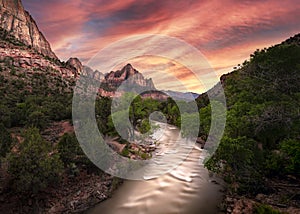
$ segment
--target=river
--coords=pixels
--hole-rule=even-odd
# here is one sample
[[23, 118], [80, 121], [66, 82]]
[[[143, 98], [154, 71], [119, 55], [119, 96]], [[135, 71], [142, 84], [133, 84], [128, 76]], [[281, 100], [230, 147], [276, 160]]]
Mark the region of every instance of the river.
[[[220, 185], [221, 181], [217, 178], [209, 176], [208, 171], [204, 168], [203, 164], [199, 164], [199, 158], [203, 159], [205, 155], [205, 151], [200, 149], [198, 145], [196, 144], [185, 161], [172, 171], [157, 178], [143, 181], [135, 181], [127, 180], [118, 188], [111, 198], [101, 203], [87, 212], [89, 214], [202, 214], [214, 214], [218, 212], [218, 206], [222, 199], [222, 186]], [[167, 142], [171, 142], [172, 138], [178, 137], [178, 130], [169, 125], [165, 133], [167, 137], [160, 140], [162, 146], [168, 145]]]

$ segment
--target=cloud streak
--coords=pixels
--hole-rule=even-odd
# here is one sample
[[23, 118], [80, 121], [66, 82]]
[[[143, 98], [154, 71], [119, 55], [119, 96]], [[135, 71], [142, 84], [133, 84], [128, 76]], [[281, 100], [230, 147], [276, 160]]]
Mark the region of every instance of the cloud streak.
[[[178, 1], [168, 0], [163, 1], [149, 0], [118, 0], [114, 1], [98, 0], [91, 0], [87, 1], [81, 0], [53, 0], [49, 1], [41, 0], [37, 5], [36, 0], [23, 0], [26, 9], [33, 15], [41, 29], [49, 40], [58, 56], [64, 60], [75, 55], [85, 62], [100, 50], [111, 43], [132, 35], [141, 34], [162, 34], [172, 36], [183, 40], [199, 49], [217, 71], [218, 75], [229, 72], [232, 67], [248, 58], [249, 54], [257, 48], [262, 48], [279, 42], [297, 33], [300, 28], [300, 21], [298, 17], [300, 6], [297, 0], [289, 0], [285, 1], [277, 0], [251, 1], [245, 0], [241, 1], [227, 0], [221, 1], [213, 0], [209, 1], [187, 0]], [[172, 72], [168, 67], [167, 71], [187, 82], [193, 77], [187, 74], [186, 70], [182, 68]], [[135, 61], [138, 66], [144, 63]], [[190, 80], [191, 85], [195, 88], [194, 82]], [[174, 48], [166, 45], [166, 48]], [[145, 68], [144, 64], [141, 69]]]

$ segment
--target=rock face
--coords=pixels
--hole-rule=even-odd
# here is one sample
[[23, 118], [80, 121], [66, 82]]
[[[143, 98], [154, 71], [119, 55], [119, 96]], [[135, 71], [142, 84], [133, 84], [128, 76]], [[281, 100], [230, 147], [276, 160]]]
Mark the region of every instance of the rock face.
[[97, 70], [94, 71], [93, 69], [85, 65], [84, 65], [82, 69], [82, 73], [81, 74], [85, 75], [83, 76], [88, 76], [96, 80], [101, 81], [104, 79], [104, 74]]
[[48, 42], [38, 28], [35, 22], [29, 14], [29, 13], [24, 10], [21, 0], [0, 0], [0, 62], [6, 62], [5, 66], [15, 67], [15, 69], [24, 72], [24, 75], [30, 75], [38, 71], [49, 73], [50, 76], [55, 77], [62, 77], [66, 80], [74, 81], [83, 71], [83, 67], [80, 61], [76, 58], [72, 58], [66, 63], [60, 61], [52, 51]]
[[76, 68], [71, 69], [70, 67], [65, 65], [57, 59], [58, 60], [50, 60], [41, 55], [42, 54], [37, 53], [33, 50], [26, 47], [15, 46], [15, 45], [10, 43], [5, 40], [1, 39], [1, 33], [0, 36], [0, 61], [8, 61], [13, 66], [21, 69], [28, 74], [35, 73], [35, 70], [45, 71], [50, 69], [52, 71], [51, 74], [53, 76], [60, 76], [67, 79], [70, 78], [76, 78], [78, 75]]
[[153, 83], [152, 79], [145, 79], [143, 75], [133, 68], [131, 64], [128, 64], [120, 70], [116, 71], [111, 71], [110, 73], [106, 74], [102, 83], [105, 87], [104, 89], [110, 91], [115, 90], [125, 81], [127, 81], [127, 84], [133, 87], [142, 87], [147, 90], [155, 90], [155, 87]]
[[83, 70], [83, 66], [79, 59], [77, 58], [70, 58], [67, 62], [67, 66], [71, 67], [71, 68], [76, 70], [74, 71], [76, 71], [78, 75], [82, 74]]
[[18, 40], [24, 44], [31, 47], [38, 52], [42, 54], [51, 58], [58, 59], [51, 49], [50, 45], [43, 35], [39, 30], [36, 23], [28, 12], [23, 8], [21, 0], [0, 0], [0, 27], [16, 38]]
[[144, 100], [145, 99], [150, 98], [155, 100], [159, 100], [163, 101], [168, 99], [169, 97], [166, 93], [159, 91], [148, 91], [150, 92], [142, 93], [141, 96]]

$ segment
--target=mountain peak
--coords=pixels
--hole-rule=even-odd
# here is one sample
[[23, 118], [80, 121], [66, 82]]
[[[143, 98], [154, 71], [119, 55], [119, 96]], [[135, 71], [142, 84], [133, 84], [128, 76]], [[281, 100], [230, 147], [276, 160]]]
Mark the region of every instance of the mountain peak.
[[148, 79], [143, 76], [140, 72], [133, 68], [134, 67], [130, 64], [126, 64], [121, 70], [113, 71], [109, 72], [111, 73], [106, 74], [102, 82], [102, 86], [103, 86], [105, 90], [111, 91], [115, 91], [119, 87], [121, 86], [123, 82], [127, 80], [127, 85], [132, 87], [132, 89], [137, 88], [135, 87], [142, 88], [143, 88], [147, 90], [156, 90], [153, 82], [152, 79]]
[[140, 73], [135, 69], [134, 69], [132, 65], [128, 63], [128, 64], [121, 69], [121, 73], [122, 75], [125, 71], [126, 73], [126, 79], [130, 78], [129, 77], [134, 75], [135, 74]]
[[83, 71], [83, 66], [79, 59], [77, 58], [71, 58], [66, 62], [67, 64], [68, 65], [74, 68], [75, 68], [76, 72], [76, 73], [80, 75]]
[[22, 4], [21, 0], [0, 0], [0, 27], [6, 31], [11, 35], [24, 44], [31, 47], [38, 52], [42, 54], [51, 58], [57, 59], [57, 57], [52, 51], [49, 43], [41, 32], [40, 32], [36, 23], [29, 13], [25, 10]]
[[124, 67], [129, 68], [133, 68], [133, 66], [129, 63]]

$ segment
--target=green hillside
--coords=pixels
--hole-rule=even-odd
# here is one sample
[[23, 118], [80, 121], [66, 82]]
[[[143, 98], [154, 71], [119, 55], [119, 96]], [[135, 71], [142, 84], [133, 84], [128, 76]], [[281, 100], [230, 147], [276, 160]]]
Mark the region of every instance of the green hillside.
[[[272, 185], [274, 180], [287, 181], [285, 195], [281, 196], [289, 199], [280, 203], [287, 203], [299, 198], [299, 184], [297, 181], [300, 175], [300, 65], [300, 34], [297, 35], [278, 45], [261, 50], [257, 50], [251, 55], [249, 60], [237, 66], [233, 72], [222, 76], [221, 81], [226, 95], [227, 105], [227, 119], [225, 133], [217, 150], [213, 157], [205, 164], [209, 169], [222, 174], [229, 186], [230, 192], [254, 196], [259, 193], [270, 194], [280, 190]], [[202, 106], [205, 101], [200, 97], [197, 102]], [[209, 104], [200, 110], [200, 113], [210, 108]], [[202, 115], [202, 121], [209, 120], [209, 116]], [[295, 191], [289, 192], [288, 189], [291, 186]], [[205, 132], [202, 124], [201, 131]]]

